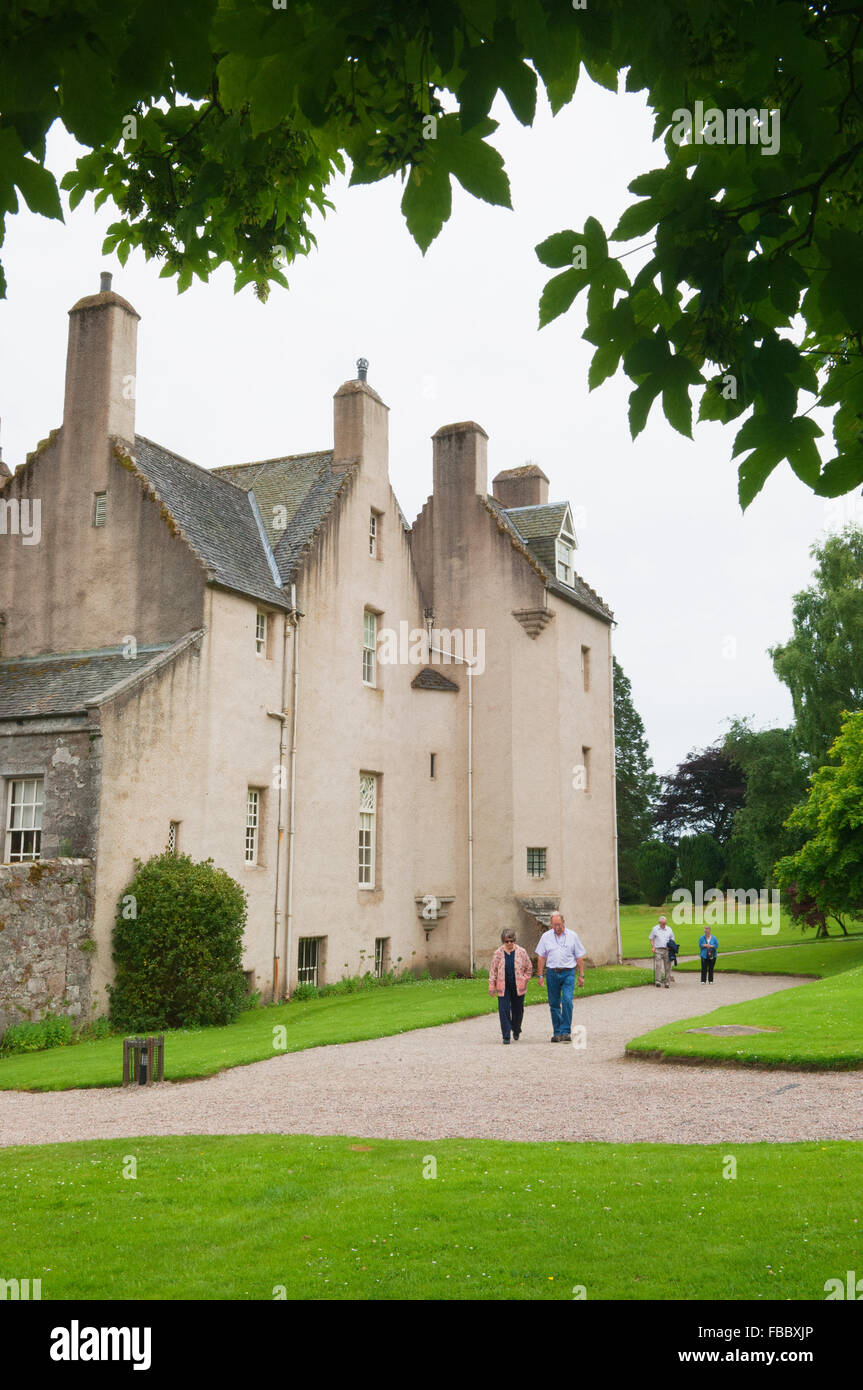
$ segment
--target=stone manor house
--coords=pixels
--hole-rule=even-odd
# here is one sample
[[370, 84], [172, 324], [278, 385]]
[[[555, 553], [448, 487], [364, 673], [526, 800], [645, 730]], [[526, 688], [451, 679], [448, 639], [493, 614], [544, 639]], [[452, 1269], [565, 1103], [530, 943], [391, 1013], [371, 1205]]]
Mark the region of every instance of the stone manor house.
[[366, 379], [366, 364], [335, 392], [333, 443], [328, 449], [208, 470], [135, 433], [136, 312], [105, 277], [100, 290], [71, 308], [63, 422], [13, 473], [0, 462], [0, 1026], [53, 1009], [84, 1016], [106, 1012], [113, 920], [136, 860], [169, 850], [215, 861], [241, 884], [249, 899], [244, 969], [264, 999], [282, 997], [300, 981], [321, 984], [358, 971], [427, 966], [434, 974], [486, 966], [505, 926], [532, 952], [551, 911], [560, 906], [596, 965], [618, 960], [610, 610], [574, 570], [576, 542], [570, 505], [548, 500], [548, 479], [535, 464], [498, 473], [488, 492], [486, 432], [473, 421], [444, 425], [433, 436], [433, 491], [412, 527], [401, 512], [388, 476], [388, 408]]

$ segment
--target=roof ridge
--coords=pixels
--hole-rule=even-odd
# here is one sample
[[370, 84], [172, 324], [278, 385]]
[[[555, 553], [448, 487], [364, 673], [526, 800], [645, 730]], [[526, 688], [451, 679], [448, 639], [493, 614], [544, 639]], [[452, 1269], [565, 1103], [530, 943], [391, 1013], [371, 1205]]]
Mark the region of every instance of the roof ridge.
[[[41, 663], [53, 661], [71, 660], [77, 658], [92, 658], [124, 655], [125, 643], [106, 648], [44, 653], [25, 657], [5, 657], [0, 660], [0, 665], [20, 665], [28, 663]], [[136, 653], [157, 653], [167, 649], [170, 643], [161, 644], [137, 644]]]
[[212, 478], [218, 478], [220, 484], [229, 486], [238, 491], [245, 491], [245, 489], [239, 488], [237, 484], [231, 483], [228, 479], [220, 477], [218, 471], [214, 469], [209, 469], [179, 454], [175, 451], [162, 445], [146, 436], [136, 433], [135, 440], [139, 439], [162, 453], [195, 469], [206, 476]]
[[226, 471], [235, 471], [239, 469], [264, 467], [269, 464], [292, 462], [300, 459], [325, 457], [332, 455], [333, 449], [323, 450], [301, 451], [294, 454], [274, 456], [265, 459], [249, 461], [237, 464], [224, 465], [210, 471], [217, 474]]

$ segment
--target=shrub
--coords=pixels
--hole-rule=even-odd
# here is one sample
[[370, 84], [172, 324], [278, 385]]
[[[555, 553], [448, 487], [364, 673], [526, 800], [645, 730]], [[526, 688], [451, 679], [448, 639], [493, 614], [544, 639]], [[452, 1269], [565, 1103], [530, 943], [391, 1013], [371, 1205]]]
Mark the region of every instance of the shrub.
[[72, 1020], [64, 1015], [50, 1015], [40, 1021], [24, 1022], [12, 1025], [7, 1029], [0, 1042], [0, 1055], [5, 1056], [43, 1050], [53, 1047], [66, 1045], [73, 1041], [74, 1027]]
[[637, 853], [636, 864], [640, 887], [644, 899], [650, 906], [660, 906], [666, 901], [676, 866], [676, 851], [672, 846], [658, 840], [651, 840], [642, 844]]
[[717, 887], [723, 878], [724, 864], [724, 856], [722, 848], [717, 840], [708, 833], [682, 836], [678, 845], [678, 873], [680, 885], [694, 895], [696, 891], [696, 883], [701, 882], [704, 892]]
[[[112, 1025], [127, 1032], [225, 1024], [234, 1020], [243, 1009], [247, 990], [242, 969], [242, 944], [246, 913], [245, 892], [226, 872], [215, 867], [211, 859], [195, 864], [189, 856], [164, 853], [143, 864], [136, 860], [136, 873], [118, 905], [113, 936], [113, 957], [117, 967], [115, 983], [109, 987]], [[127, 916], [131, 905], [135, 916]]]

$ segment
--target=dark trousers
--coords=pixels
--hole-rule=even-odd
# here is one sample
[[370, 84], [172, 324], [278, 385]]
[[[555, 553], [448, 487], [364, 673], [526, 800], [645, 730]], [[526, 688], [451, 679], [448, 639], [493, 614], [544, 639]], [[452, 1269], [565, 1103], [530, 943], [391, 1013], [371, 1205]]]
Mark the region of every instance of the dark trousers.
[[701, 982], [707, 981], [712, 982], [715, 962], [715, 956], [710, 956], [701, 959]]
[[508, 986], [502, 996], [498, 996], [499, 1019], [503, 1038], [509, 1040], [511, 1032], [520, 1034], [522, 1027], [524, 1008], [524, 996], [519, 995], [515, 986]]

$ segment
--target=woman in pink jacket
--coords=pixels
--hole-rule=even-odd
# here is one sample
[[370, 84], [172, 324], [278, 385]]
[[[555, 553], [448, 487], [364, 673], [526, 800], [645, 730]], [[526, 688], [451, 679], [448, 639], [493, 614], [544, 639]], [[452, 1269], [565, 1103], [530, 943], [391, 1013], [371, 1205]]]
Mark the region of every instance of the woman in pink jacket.
[[489, 991], [491, 995], [497, 994], [502, 1040], [505, 1045], [510, 1044], [510, 1034], [515, 1041], [521, 1036], [524, 1007], [524, 997], [533, 969], [528, 953], [516, 943], [516, 932], [512, 929], [505, 929], [501, 934], [502, 946], [498, 948], [493, 956], [489, 972]]

